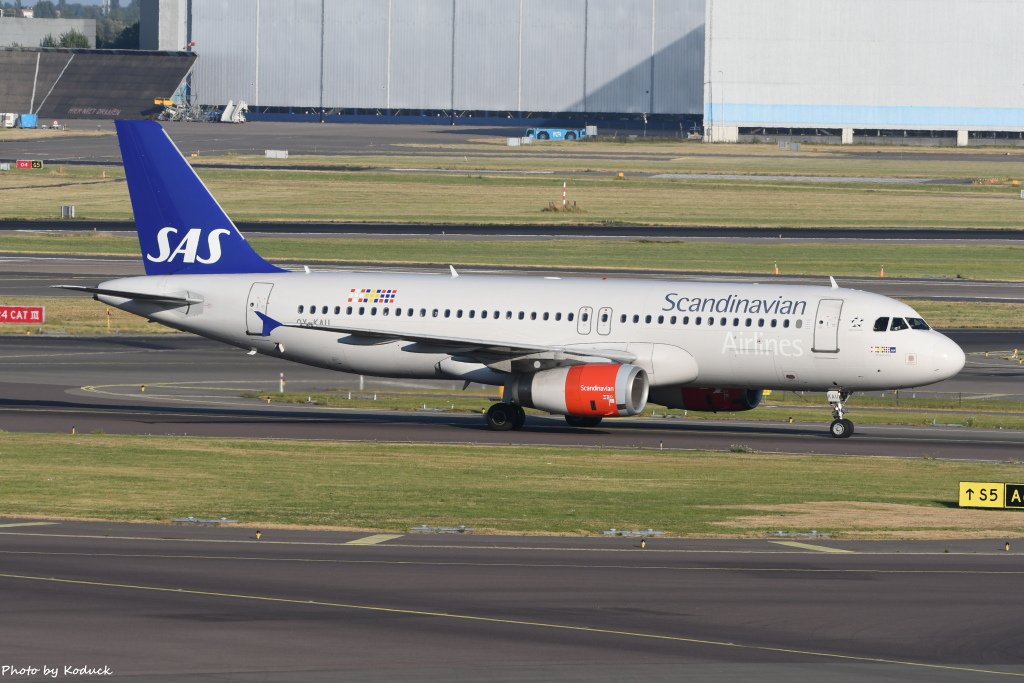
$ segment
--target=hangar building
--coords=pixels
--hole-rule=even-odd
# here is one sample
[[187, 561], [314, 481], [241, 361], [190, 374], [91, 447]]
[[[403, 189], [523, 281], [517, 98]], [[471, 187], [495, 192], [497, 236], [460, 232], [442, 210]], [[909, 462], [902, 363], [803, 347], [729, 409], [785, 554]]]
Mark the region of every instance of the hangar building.
[[833, 135], [847, 143], [858, 137], [892, 135], [949, 137], [961, 144], [988, 136], [1024, 138], [1024, 42], [1017, 39], [1024, 22], [1024, 3], [1014, 0], [575, 0], [142, 0], [144, 49], [177, 49], [190, 44], [199, 56], [191, 81], [192, 103], [213, 106], [244, 99], [256, 115], [269, 112], [391, 115], [466, 112], [518, 117], [542, 114], [656, 116], [703, 119], [707, 140], [728, 141], [775, 133]]

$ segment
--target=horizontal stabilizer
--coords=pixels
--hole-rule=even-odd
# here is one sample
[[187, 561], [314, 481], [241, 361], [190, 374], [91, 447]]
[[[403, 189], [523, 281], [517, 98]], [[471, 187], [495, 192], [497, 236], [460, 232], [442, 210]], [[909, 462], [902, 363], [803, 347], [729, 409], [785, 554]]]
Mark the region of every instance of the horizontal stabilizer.
[[195, 296], [191, 296], [184, 292], [172, 294], [158, 294], [134, 292], [76, 285], [52, 285], [53, 288], [59, 288], [69, 290], [129, 299], [141, 300], [181, 305], [186, 305], [202, 303], [203, 299]]

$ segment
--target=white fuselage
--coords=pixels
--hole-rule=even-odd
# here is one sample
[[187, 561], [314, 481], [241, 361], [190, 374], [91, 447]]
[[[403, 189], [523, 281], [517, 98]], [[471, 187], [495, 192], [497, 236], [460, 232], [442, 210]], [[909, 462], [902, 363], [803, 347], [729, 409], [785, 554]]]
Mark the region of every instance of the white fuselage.
[[[100, 300], [172, 327], [269, 355], [346, 372], [403, 378], [454, 378], [501, 385], [509, 375], [455, 348], [409, 341], [407, 335], [622, 351], [636, 356], [635, 364], [647, 370], [652, 387], [677, 385], [724, 388], [826, 390], [840, 387], [848, 391], [922, 386], [951, 377], [963, 367], [964, 353], [946, 336], [929, 329], [874, 330], [877, 319], [920, 319], [911, 307], [881, 295], [843, 288], [789, 285], [676, 282], [656, 280], [467, 275], [459, 277], [399, 272], [280, 273], [249, 275], [177, 275], [128, 278], [102, 283], [104, 288], [156, 294], [190, 294], [203, 302], [184, 306], [98, 295]], [[282, 327], [265, 337], [256, 310], [282, 323], [375, 330], [374, 336]]]

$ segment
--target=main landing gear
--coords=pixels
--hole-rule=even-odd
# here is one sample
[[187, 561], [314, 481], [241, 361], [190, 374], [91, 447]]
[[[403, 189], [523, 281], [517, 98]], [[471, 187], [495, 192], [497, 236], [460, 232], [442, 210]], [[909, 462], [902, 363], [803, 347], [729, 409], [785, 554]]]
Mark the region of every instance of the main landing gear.
[[509, 403], [496, 403], [489, 408], [486, 414], [486, 419], [489, 429], [496, 431], [521, 430], [523, 426], [526, 418], [525, 410], [521, 406]]
[[844, 418], [844, 409], [843, 404], [850, 397], [851, 393], [847, 391], [837, 390], [831, 390], [827, 392], [827, 399], [833, 411], [833, 420], [830, 426], [830, 433], [833, 438], [849, 438], [854, 432], [854, 425], [851, 420]]

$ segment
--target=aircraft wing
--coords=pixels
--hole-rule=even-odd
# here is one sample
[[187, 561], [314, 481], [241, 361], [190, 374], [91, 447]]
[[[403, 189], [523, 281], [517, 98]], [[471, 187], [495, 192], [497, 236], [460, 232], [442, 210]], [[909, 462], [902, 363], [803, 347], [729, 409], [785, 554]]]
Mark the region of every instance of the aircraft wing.
[[189, 295], [184, 292], [165, 295], [124, 291], [75, 285], [51, 285], [51, 287], [117, 297], [121, 298], [142, 300], [181, 305], [186, 305], [202, 303], [204, 299]]
[[635, 354], [620, 350], [596, 348], [576, 348], [569, 346], [523, 344], [519, 342], [448, 336], [399, 333], [350, 325], [332, 326], [282, 323], [259, 312], [255, 312], [264, 323], [262, 336], [269, 336], [271, 332], [279, 327], [315, 330], [389, 341], [403, 340], [438, 348], [449, 354], [480, 356], [485, 358], [522, 359], [546, 360], [567, 363], [583, 362], [587, 358], [600, 358], [619, 363], [629, 363], [637, 360]]

